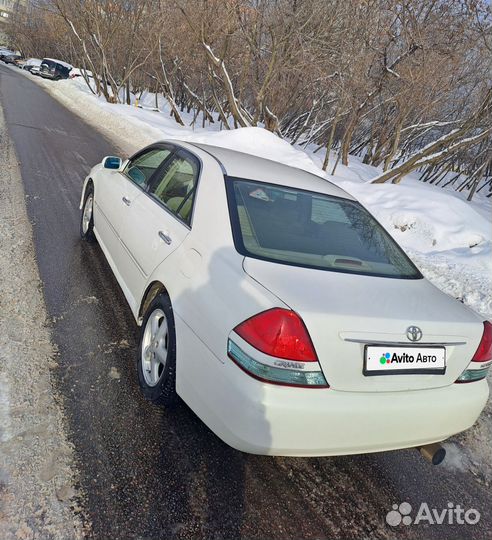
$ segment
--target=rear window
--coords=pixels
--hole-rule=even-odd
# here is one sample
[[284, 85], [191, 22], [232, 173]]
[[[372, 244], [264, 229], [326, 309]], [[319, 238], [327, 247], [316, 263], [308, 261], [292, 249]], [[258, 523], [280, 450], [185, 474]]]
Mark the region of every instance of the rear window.
[[270, 184], [238, 179], [228, 179], [227, 184], [229, 206], [236, 249], [242, 254], [254, 258], [303, 267], [342, 272], [398, 278], [417, 279], [423, 277], [402, 250], [383, 228], [358, 202], [317, 193]]

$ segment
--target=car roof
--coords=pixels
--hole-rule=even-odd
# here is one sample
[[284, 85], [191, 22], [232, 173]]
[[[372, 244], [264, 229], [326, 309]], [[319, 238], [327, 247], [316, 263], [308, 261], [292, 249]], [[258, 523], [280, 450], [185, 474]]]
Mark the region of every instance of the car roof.
[[294, 188], [307, 190], [354, 200], [353, 196], [331, 182], [322, 177], [304, 170], [264, 158], [232, 149], [188, 141], [180, 141], [186, 146], [190, 145], [206, 152], [214, 157], [219, 163], [226, 176], [266, 182]]
[[60, 65], [69, 69], [72, 69], [72, 66], [69, 64], [63, 61], [57, 59], [51, 58], [47, 58], [47, 57], [43, 59], [43, 61], [46, 60], [54, 62], [60, 64]]

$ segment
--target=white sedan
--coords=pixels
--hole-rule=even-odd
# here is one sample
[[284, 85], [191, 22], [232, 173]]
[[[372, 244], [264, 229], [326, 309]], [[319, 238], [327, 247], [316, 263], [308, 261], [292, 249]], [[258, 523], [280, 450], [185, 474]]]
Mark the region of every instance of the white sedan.
[[485, 405], [489, 393], [486, 376], [492, 361], [492, 325], [430, 284], [378, 222], [348, 193], [315, 175], [265, 159], [222, 148], [186, 142], [169, 141], [151, 145], [127, 160], [109, 156], [93, 168], [84, 183], [81, 204], [81, 236], [89, 241], [97, 239], [125, 295], [141, 332], [137, 362], [138, 378], [145, 397], [166, 407], [176, 402], [178, 394], [219, 437], [236, 449], [257, 454], [305, 456], [353, 454], [419, 446], [442, 440], [473, 425]]

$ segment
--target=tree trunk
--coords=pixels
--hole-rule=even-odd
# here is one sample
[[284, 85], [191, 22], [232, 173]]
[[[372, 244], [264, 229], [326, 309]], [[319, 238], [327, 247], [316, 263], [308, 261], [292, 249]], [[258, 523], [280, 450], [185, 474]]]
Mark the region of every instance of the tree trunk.
[[384, 159], [383, 171], [387, 171], [391, 162], [397, 151], [399, 146], [400, 139], [402, 126], [403, 122], [403, 117], [398, 123], [396, 127], [395, 135], [394, 136], [392, 145], [390, 150]]
[[333, 145], [334, 137], [337, 125], [339, 118], [339, 109], [338, 107], [331, 127], [328, 141], [326, 145], [326, 151], [324, 160], [322, 168], [323, 171], [326, 171], [329, 163], [331, 149]]
[[128, 79], [125, 86], [126, 88], [126, 103], [127, 105], [131, 105], [130, 85], [130, 80]]
[[[473, 184], [469, 194], [467, 198], [468, 201], [471, 201], [482, 178], [483, 172], [486, 168], [488, 164], [486, 160], [479, 168], [476, 172], [475, 175], [476, 177]], [[492, 157], [489, 161], [489, 163], [492, 163]]]
[[424, 165], [441, 161], [458, 150], [475, 144], [487, 136], [492, 132], [492, 128], [488, 128], [480, 134], [473, 137], [456, 140], [460, 137], [463, 137], [467, 131], [466, 129], [456, 130], [451, 132], [425, 147], [399, 166], [385, 172], [374, 179], [371, 183], [385, 183], [386, 181], [399, 178], [398, 183], [403, 176]]
[[202, 45], [207, 55], [209, 62], [216, 68], [220, 70], [222, 77], [222, 85], [228, 101], [230, 111], [234, 119], [235, 124], [238, 124], [242, 127], [249, 127], [250, 123], [244, 113], [234, 93], [234, 89], [223, 59], [216, 57], [209, 45], [202, 41]]
[[349, 163], [348, 158], [350, 146], [353, 134], [355, 130], [357, 123], [357, 118], [353, 117], [349, 122], [342, 139], [342, 142], [340, 152], [343, 165], [348, 166]]

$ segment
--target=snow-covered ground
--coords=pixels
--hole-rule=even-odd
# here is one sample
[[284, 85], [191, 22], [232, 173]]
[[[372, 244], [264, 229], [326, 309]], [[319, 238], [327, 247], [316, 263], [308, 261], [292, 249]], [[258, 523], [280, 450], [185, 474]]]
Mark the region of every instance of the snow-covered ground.
[[[202, 118], [200, 114], [193, 127], [189, 126], [193, 119], [192, 114], [182, 113], [187, 127], [179, 126], [170, 116], [166, 101], [160, 96], [158, 101], [159, 111], [155, 111], [155, 95], [143, 95], [139, 102], [140, 107], [109, 104], [93, 95], [81, 78], [56, 82], [46, 81], [34, 76], [34, 79], [60, 101], [105, 134], [127, 154], [158, 140], [176, 139], [200, 142], [231, 148], [288, 164], [311, 172], [339, 185], [359, 199], [377, 218], [406, 251], [427, 278], [448, 294], [459, 299], [486, 318], [492, 319], [492, 199], [487, 199], [484, 192], [477, 193], [472, 203], [467, 202], [464, 194], [418, 181], [416, 173], [408, 175], [399, 185], [388, 184], [374, 185], [369, 181], [380, 173], [379, 169], [362, 163], [357, 157], [351, 157], [349, 166], [338, 165], [335, 177], [321, 171], [322, 152], [315, 153], [314, 148], [300, 149], [261, 128], [247, 128], [220, 131], [220, 122], [201, 128]], [[490, 403], [475, 429], [449, 443], [453, 456], [460, 449], [462, 458], [450, 460], [450, 465], [459, 462], [486, 476], [487, 481], [492, 480], [492, 468], [489, 457], [489, 442], [492, 438], [491, 408]], [[333, 155], [327, 171], [332, 170], [336, 156]]]

